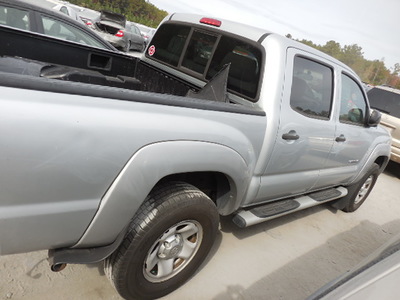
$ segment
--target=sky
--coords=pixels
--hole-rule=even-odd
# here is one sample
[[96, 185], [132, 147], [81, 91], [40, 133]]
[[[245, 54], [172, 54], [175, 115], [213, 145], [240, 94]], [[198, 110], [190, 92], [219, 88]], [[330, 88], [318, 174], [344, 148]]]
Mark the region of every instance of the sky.
[[387, 68], [391, 69], [396, 63], [400, 63], [400, 0], [264, 0], [148, 0], [159, 8], [171, 13], [175, 12], [194, 13], [217, 18], [232, 20], [262, 28], [282, 35], [291, 34], [293, 38], [310, 40], [316, 44], [324, 45], [328, 41], [333, 40], [342, 46], [356, 44], [362, 48], [364, 58], [370, 60], [383, 60]]

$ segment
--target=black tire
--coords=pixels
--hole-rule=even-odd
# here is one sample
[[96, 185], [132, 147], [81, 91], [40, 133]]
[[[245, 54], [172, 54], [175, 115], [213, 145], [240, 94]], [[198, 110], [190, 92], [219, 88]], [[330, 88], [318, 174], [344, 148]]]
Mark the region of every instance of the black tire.
[[357, 210], [365, 201], [369, 195], [374, 186], [379, 175], [379, 166], [374, 163], [370, 170], [367, 173], [360, 181], [348, 187], [347, 186], [348, 191], [348, 195], [344, 197], [346, 204], [342, 210], [345, 212], [353, 212]]
[[126, 237], [120, 246], [105, 262], [105, 272], [120, 295], [126, 299], [154, 299], [166, 295], [179, 287], [193, 275], [207, 256], [214, 242], [219, 227], [219, 216], [215, 205], [205, 194], [189, 184], [177, 182], [156, 186], [142, 205], [133, 219]]

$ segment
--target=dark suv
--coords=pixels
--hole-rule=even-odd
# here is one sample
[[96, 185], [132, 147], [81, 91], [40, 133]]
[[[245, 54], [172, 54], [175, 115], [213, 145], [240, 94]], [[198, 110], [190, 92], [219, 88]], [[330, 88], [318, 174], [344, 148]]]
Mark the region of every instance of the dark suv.
[[369, 98], [371, 107], [380, 111], [382, 114], [381, 124], [389, 131], [392, 137], [391, 160], [397, 163], [400, 163], [400, 90], [389, 87], [383, 86], [377, 86], [368, 91], [368, 98]]

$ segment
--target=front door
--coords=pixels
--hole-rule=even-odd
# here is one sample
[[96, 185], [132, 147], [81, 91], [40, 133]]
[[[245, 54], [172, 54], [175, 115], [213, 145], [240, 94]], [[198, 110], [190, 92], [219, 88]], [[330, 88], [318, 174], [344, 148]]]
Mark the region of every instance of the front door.
[[335, 139], [332, 150], [328, 159], [325, 167], [321, 174], [318, 184], [323, 185], [346, 183], [350, 181], [354, 174], [358, 174], [360, 168], [364, 165], [363, 160], [370, 150], [371, 141], [374, 130], [365, 125], [368, 112], [368, 108], [364, 94], [362, 89], [352, 77], [343, 73], [340, 76], [341, 91], [339, 100], [339, 119], [337, 123]]

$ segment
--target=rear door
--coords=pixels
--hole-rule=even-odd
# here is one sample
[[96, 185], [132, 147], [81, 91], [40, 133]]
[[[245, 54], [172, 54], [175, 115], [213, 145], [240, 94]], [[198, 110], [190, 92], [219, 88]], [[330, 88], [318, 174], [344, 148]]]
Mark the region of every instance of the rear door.
[[335, 134], [335, 123], [332, 119], [333, 85], [334, 72], [332, 67], [326, 62], [320, 58], [294, 49], [289, 49], [287, 65], [285, 76], [285, 84], [280, 117], [280, 123], [274, 149], [264, 174], [261, 179], [261, 186], [257, 198], [258, 202], [303, 193], [315, 186], [320, 171], [323, 167], [331, 150]]

